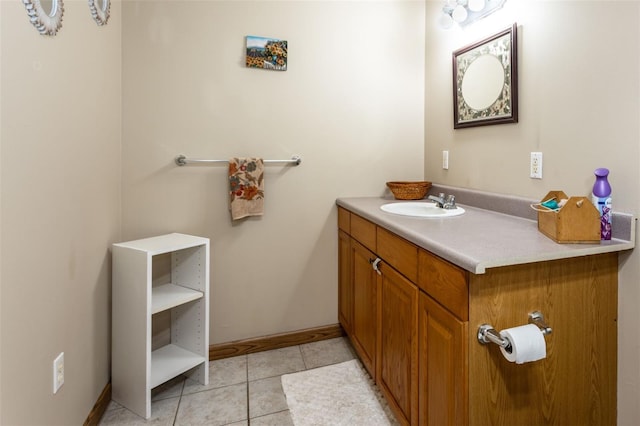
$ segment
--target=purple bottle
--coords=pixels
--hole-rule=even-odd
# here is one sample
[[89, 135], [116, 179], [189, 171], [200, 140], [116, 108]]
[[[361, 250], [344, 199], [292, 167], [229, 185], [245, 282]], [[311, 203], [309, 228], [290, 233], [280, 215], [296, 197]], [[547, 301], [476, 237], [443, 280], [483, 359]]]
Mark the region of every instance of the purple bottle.
[[600, 214], [601, 234], [601, 240], [611, 240], [612, 232], [611, 222], [612, 214], [611, 205], [612, 207], [611, 191], [612, 193], [611, 187], [607, 179], [609, 172], [608, 168], [599, 168], [595, 170], [596, 180], [593, 187], [592, 196], [592, 201], [594, 205], [598, 210]]

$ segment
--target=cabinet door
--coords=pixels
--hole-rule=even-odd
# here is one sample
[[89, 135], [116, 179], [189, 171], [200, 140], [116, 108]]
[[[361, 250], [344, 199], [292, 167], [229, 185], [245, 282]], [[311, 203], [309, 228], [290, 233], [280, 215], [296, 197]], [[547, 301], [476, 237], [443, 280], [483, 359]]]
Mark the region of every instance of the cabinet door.
[[372, 262], [377, 258], [374, 254], [352, 238], [350, 247], [353, 278], [353, 309], [352, 342], [368, 372], [375, 378], [376, 347], [377, 331], [377, 299], [378, 295], [377, 286], [377, 275], [372, 266]]
[[432, 426], [459, 425], [468, 425], [468, 363], [467, 344], [468, 322], [461, 321], [424, 293], [420, 292], [419, 309], [419, 360], [420, 364], [419, 385], [419, 408], [420, 424]]
[[338, 242], [339, 248], [339, 255], [338, 259], [339, 267], [338, 285], [339, 289], [338, 298], [338, 309], [339, 321], [345, 331], [348, 335], [352, 335], [353, 309], [354, 305], [351, 266], [350, 239], [349, 235], [342, 231], [339, 231], [339, 238]]
[[379, 333], [378, 383], [399, 420], [404, 424], [417, 424], [418, 418], [418, 342], [417, 337], [418, 290], [416, 286], [385, 262], [381, 267], [382, 275], [380, 279], [381, 283]]

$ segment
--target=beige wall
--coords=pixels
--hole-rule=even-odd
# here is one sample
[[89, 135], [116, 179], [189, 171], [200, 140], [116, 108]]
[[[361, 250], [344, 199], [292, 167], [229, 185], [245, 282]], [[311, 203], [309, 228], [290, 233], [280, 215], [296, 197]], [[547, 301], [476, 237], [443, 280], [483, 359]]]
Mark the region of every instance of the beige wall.
[[[360, 2], [236, 2], [112, 2], [109, 25], [98, 29], [88, 15], [86, 2], [66, 0], [63, 30], [54, 38], [39, 36], [27, 21], [23, 5], [16, 1], [0, 1], [0, 184], [1, 188], [0, 339], [0, 424], [80, 424], [109, 378], [109, 246], [112, 241], [178, 231], [212, 238], [212, 343], [336, 323], [336, 244], [334, 199], [339, 196], [381, 195], [386, 180], [423, 178], [452, 185], [533, 197], [558, 188], [572, 194], [588, 193], [594, 167], [609, 166], [617, 209], [638, 214], [639, 115], [639, 2], [540, 2], [509, 2], [503, 11], [466, 30], [440, 31], [435, 22], [440, 1], [427, 1], [426, 22], [422, 1]], [[503, 28], [516, 20], [520, 25], [520, 123], [454, 131], [451, 124], [451, 51]], [[265, 217], [232, 225], [227, 211], [225, 167], [175, 167], [171, 160], [178, 152], [204, 159], [256, 154], [272, 160], [302, 154], [305, 162], [298, 168], [268, 167]], [[619, 425], [639, 423], [640, 375], [639, 256], [637, 249], [621, 261], [619, 331]], [[245, 69], [243, 63], [244, 35], [276, 36], [289, 41], [289, 70], [283, 73]], [[59, 394], [51, 394], [51, 361], [61, 351], [65, 351], [66, 383]], [[544, 180], [527, 178], [530, 151], [544, 151]], [[450, 150], [450, 170], [440, 170], [441, 150]]]
[[[424, 3], [415, 1], [365, 2], [218, 1], [214, 2], [126, 2], [123, 6], [123, 165], [123, 237], [129, 239], [176, 231], [211, 237], [211, 343], [218, 343], [337, 323], [337, 240], [335, 199], [341, 196], [382, 195], [387, 180], [422, 179], [424, 135]], [[267, 159], [286, 159], [295, 153], [304, 156], [300, 167], [267, 166], [265, 177], [265, 216], [232, 224], [228, 210], [226, 166], [176, 168], [173, 158], [180, 153], [196, 158], [225, 159], [234, 156], [262, 156]], [[285, 73], [245, 68], [244, 63], [245, 35], [269, 36], [288, 40], [288, 69]]]
[[[2, 254], [1, 285], [1, 412], [0, 425], [60, 425], [82, 424], [109, 379], [110, 327], [110, 244], [120, 238], [121, 42], [121, 6], [116, 0], [111, 7], [113, 16], [106, 27], [98, 27], [91, 18], [86, 1], [67, 1], [62, 27], [56, 37], [40, 36], [30, 22], [21, 1], [0, 1], [1, 109], [1, 246]], [[65, 384], [57, 394], [52, 393], [52, 361], [63, 350], [65, 354]]]
[[[590, 1], [509, 1], [503, 10], [463, 31], [459, 29], [441, 30], [436, 24], [441, 2], [428, 1], [426, 19], [425, 140], [425, 179], [447, 184], [534, 198], [543, 197], [549, 190], [560, 189], [571, 195], [588, 195], [593, 184], [593, 170], [598, 167], [609, 167], [615, 210], [638, 214], [640, 203], [639, 183], [640, 121], [640, 2]], [[518, 22], [519, 52], [519, 123], [454, 130], [452, 123], [452, 84], [451, 55], [452, 51], [482, 39], [507, 27], [514, 22]], [[640, 363], [640, 288], [640, 250], [622, 256], [619, 287], [619, 425], [640, 424]], [[528, 177], [529, 155], [532, 151], [544, 152], [543, 180], [533, 180]], [[441, 170], [442, 150], [450, 151], [449, 170]]]

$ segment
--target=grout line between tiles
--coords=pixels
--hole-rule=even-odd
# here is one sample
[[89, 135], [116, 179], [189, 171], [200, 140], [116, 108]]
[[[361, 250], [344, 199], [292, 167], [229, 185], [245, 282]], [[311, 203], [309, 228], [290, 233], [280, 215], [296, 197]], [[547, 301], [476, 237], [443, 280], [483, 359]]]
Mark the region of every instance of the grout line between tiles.
[[247, 425], [250, 426], [251, 422], [250, 415], [250, 410], [249, 377], [249, 362], [248, 355], [245, 355], [245, 361], [246, 369], [245, 367], [246, 398], [247, 401], [246, 406]]
[[301, 345], [298, 345], [298, 350], [299, 348], [301, 358], [303, 363], [304, 369], [306, 370], [308, 369], [304, 354], [302, 350]]
[[174, 426], [176, 425], [177, 419], [178, 414], [182, 399], [186, 383], [186, 377], [185, 380], [182, 381], [182, 385], [181, 388], [178, 402], [174, 416], [173, 425]]

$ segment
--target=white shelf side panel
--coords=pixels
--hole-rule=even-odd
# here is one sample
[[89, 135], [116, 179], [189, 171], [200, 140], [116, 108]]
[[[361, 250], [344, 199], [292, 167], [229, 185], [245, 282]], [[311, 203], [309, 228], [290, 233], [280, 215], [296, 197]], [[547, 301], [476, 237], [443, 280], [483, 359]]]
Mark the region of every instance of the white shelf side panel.
[[174, 344], [171, 344], [158, 349], [151, 354], [151, 375], [150, 388], [153, 388], [203, 363], [209, 363], [205, 357], [186, 350]]
[[147, 286], [151, 276], [150, 257], [146, 252], [115, 245], [113, 247], [112, 298], [112, 399], [139, 415], [146, 418], [150, 417], [150, 389], [147, 384], [150, 371], [150, 336], [148, 331], [151, 326], [151, 320], [147, 307], [151, 299]]
[[203, 292], [192, 290], [188, 288], [169, 283], [159, 286], [153, 288], [152, 295], [152, 315], [175, 307], [188, 302], [202, 298], [204, 294]]

